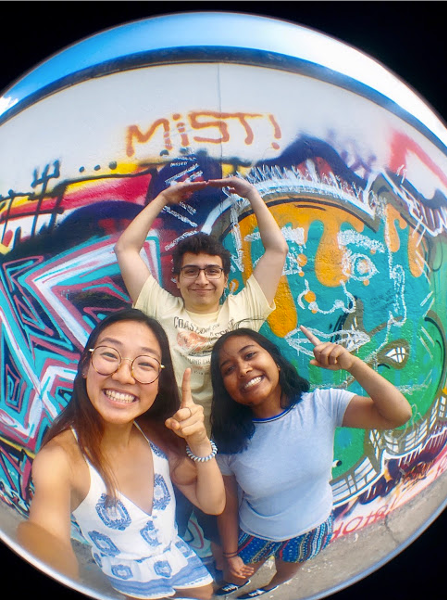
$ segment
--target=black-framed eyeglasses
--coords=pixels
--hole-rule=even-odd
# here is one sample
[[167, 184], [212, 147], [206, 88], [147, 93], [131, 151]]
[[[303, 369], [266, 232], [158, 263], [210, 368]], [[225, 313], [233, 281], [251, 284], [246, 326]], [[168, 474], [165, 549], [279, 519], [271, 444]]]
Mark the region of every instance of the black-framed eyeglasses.
[[153, 382], [160, 376], [161, 370], [165, 367], [157, 359], [149, 355], [140, 355], [133, 359], [123, 358], [116, 349], [108, 346], [99, 346], [88, 351], [91, 353], [91, 363], [95, 371], [99, 374], [104, 376], [108, 376], [112, 375], [118, 371], [121, 365], [122, 361], [127, 360], [131, 362], [131, 374], [136, 381], [142, 384], [148, 384]]
[[190, 279], [194, 279], [198, 277], [201, 271], [204, 271], [205, 275], [207, 279], [216, 279], [220, 278], [224, 270], [223, 268], [217, 265], [208, 265], [202, 268], [195, 265], [186, 265], [180, 269], [180, 273], [186, 278]]

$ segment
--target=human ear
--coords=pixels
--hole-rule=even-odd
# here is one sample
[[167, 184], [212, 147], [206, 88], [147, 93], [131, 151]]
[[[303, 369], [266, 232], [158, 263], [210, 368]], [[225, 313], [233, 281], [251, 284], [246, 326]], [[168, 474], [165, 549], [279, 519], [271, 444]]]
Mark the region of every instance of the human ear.
[[81, 370], [81, 374], [84, 379], [86, 379], [88, 373], [89, 367], [89, 361], [84, 360], [82, 366]]

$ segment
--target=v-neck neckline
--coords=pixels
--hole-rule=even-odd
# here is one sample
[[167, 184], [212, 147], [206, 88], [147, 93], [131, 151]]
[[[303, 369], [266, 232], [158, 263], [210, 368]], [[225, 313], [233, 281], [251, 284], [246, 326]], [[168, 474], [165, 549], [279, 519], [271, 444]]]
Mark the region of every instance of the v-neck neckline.
[[153, 518], [154, 508], [155, 481], [155, 468], [154, 451], [151, 440], [146, 436], [141, 428], [136, 421], [132, 422], [148, 444], [150, 451], [151, 455], [152, 469], [152, 497], [151, 508], [150, 512], [148, 512], [142, 508], [134, 501], [126, 495], [119, 490], [117, 490], [119, 495], [124, 499], [132, 504], [139, 510], [147, 517]]
[[[158, 448], [145, 434], [139, 425], [134, 421], [133, 423], [148, 444], [151, 453], [152, 469], [152, 490], [153, 488], [151, 509], [149, 513], [141, 507], [133, 500], [126, 495], [121, 490], [117, 489], [117, 494], [121, 501], [124, 500], [130, 503], [143, 514], [148, 518], [153, 519], [154, 507], [155, 481], [155, 461], [154, 457], [156, 453], [153, 448]], [[96, 475], [104, 486], [104, 482], [99, 472], [90, 462], [86, 456], [84, 458], [90, 469], [94, 471]], [[90, 475], [90, 483], [89, 490], [86, 496], [75, 510], [74, 512], [83, 504], [92, 491], [92, 481]], [[76, 440], [77, 440], [77, 435], [74, 428], [71, 428]]]

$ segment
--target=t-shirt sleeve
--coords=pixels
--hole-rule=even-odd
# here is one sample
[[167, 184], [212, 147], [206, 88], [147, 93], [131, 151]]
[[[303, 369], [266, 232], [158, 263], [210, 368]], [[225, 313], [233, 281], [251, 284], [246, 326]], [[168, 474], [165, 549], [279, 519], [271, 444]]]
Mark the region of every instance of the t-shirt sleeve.
[[322, 398], [323, 404], [333, 420], [335, 427], [341, 427], [346, 409], [352, 399], [356, 394], [343, 389], [329, 389], [327, 390], [319, 390], [318, 393], [322, 396], [327, 396]]
[[225, 476], [229, 476], [233, 475], [233, 471], [232, 471], [230, 466], [231, 460], [231, 455], [225, 454], [219, 454], [219, 452], [216, 456], [216, 460], [220, 469], [221, 473]]
[[232, 304], [232, 308], [231, 312], [235, 319], [241, 327], [247, 327], [255, 330], [259, 330], [265, 320], [276, 308], [275, 302], [270, 305], [254, 275], [251, 275], [248, 279], [245, 286], [241, 292], [233, 296], [229, 296], [228, 301]]
[[159, 285], [156, 279], [151, 274], [149, 276], [144, 284], [139, 296], [134, 304], [134, 308], [139, 309], [147, 315], [156, 319], [160, 318], [160, 313], [164, 313], [177, 303], [177, 299]]

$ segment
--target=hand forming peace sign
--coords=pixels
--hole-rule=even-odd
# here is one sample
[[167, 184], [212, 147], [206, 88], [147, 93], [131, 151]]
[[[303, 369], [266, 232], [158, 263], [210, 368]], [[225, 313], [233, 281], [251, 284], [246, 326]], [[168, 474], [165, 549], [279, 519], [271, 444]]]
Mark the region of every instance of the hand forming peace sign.
[[313, 365], [330, 370], [338, 370], [343, 369], [349, 371], [356, 359], [349, 352], [346, 348], [338, 344], [330, 342], [322, 342], [304, 326], [300, 326], [300, 329], [308, 339], [314, 346], [313, 351], [315, 358], [310, 361], [310, 364]]
[[194, 403], [191, 393], [190, 381], [191, 375], [191, 369], [187, 368], [184, 373], [182, 383], [182, 398], [179, 410], [171, 417], [165, 421], [165, 425], [179, 436], [187, 440], [189, 446], [196, 445], [208, 439], [204, 423], [204, 414], [203, 407]]

